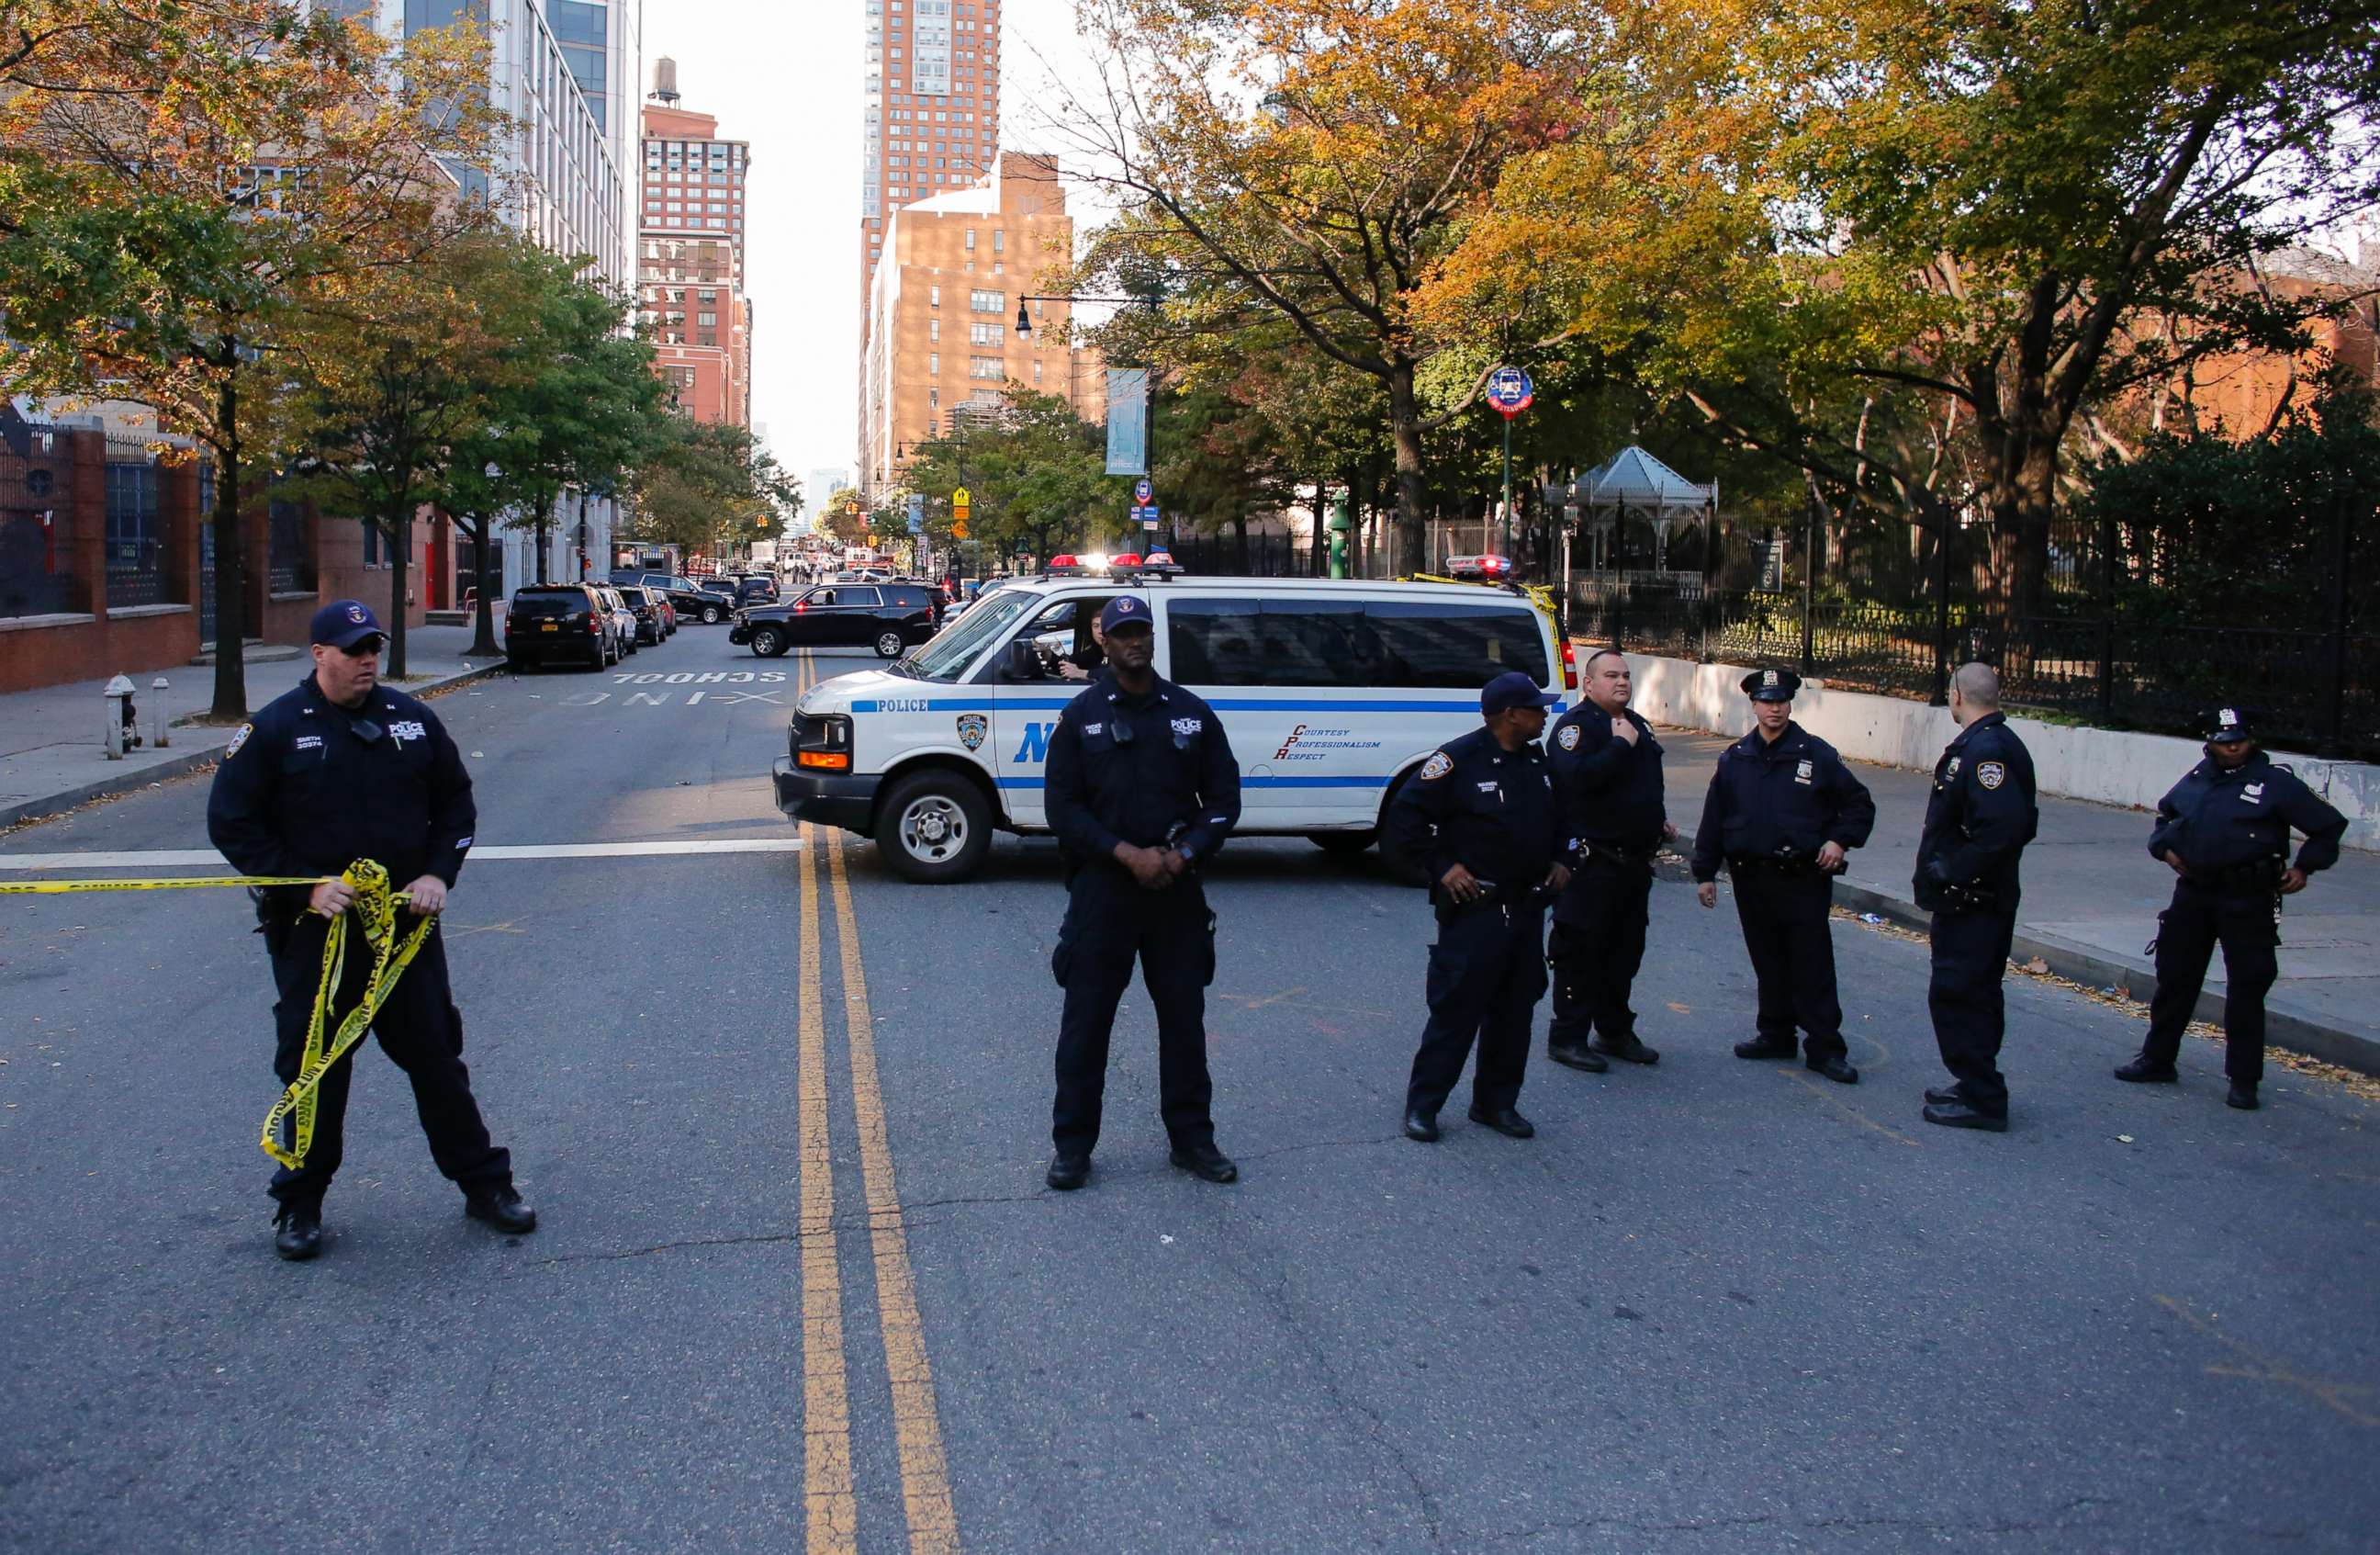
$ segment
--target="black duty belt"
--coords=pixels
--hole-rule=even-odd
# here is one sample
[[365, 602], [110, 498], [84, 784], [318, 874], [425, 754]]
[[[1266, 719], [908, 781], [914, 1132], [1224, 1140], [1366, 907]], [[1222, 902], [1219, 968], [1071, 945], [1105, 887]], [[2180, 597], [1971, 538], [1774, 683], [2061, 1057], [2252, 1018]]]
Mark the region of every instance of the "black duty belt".
[[1581, 839], [1581, 848], [1589, 857], [1641, 869], [1651, 867], [1659, 853], [1658, 844], [1639, 849], [1633, 849], [1598, 839]]
[[1819, 874], [1815, 855], [1781, 854], [1730, 856], [1727, 861], [1730, 869], [1744, 872], [1767, 872], [1790, 877]]

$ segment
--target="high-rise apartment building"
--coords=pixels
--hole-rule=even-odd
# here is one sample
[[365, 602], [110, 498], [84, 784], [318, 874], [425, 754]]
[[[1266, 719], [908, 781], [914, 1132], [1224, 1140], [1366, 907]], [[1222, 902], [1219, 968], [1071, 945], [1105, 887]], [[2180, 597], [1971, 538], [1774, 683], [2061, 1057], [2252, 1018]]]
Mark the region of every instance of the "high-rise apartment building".
[[[1073, 228], [1054, 158], [1008, 152], [998, 156], [992, 174], [973, 188], [950, 191], [903, 206], [891, 218], [871, 288], [861, 373], [858, 481], [872, 499], [899, 488], [902, 470], [922, 440], [950, 434], [972, 418], [997, 414], [1011, 383], [1068, 399], [1087, 420], [1104, 417], [1104, 384], [1095, 355], [1070, 345], [1070, 307], [1061, 300], [1024, 303], [1040, 270], [1072, 257]], [[1029, 309], [1030, 334], [1018, 334], [1013, 324], [1020, 303]]]
[[719, 139], [717, 117], [680, 107], [675, 63], [664, 57], [656, 64], [654, 91], [643, 106], [638, 279], [640, 309], [654, 332], [659, 369], [672, 385], [681, 409], [698, 420], [750, 426], [751, 309], [745, 294], [747, 182], [751, 160], [748, 141]]
[[866, 15], [859, 286], [867, 299], [893, 213], [905, 204], [973, 186], [991, 170], [998, 147], [1002, 0], [859, 0]]

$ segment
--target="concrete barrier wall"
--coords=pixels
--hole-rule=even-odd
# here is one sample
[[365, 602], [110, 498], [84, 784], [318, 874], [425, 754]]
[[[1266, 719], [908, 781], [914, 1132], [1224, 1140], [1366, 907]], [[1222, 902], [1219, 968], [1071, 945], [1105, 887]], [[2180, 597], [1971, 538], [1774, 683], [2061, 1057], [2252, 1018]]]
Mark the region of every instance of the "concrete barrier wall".
[[[2039, 789], [2046, 794], [2113, 805], [2150, 808], [2203, 754], [2199, 743], [2172, 736], [2046, 723], [2014, 716], [2010, 721], [2034, 756]], [[1828, 689], [1821, 679], [1805, 682], [1793, 706], [1795, 721], [1854, 759], [1929, 771], [1957, 730], [1947, 710], [1907, 699]], [[1750, 667], [1631, 653], [1637, 711], [1656, 723], [1739, 736], [1753, 727], [1750, 703], [1738, 687]], [[2367, 763], [2332, 761], [2275, 749], [2274, 759], [2285, 762], [2349, 820], [2348, 845], [2380, 850], [2380, 769]]]

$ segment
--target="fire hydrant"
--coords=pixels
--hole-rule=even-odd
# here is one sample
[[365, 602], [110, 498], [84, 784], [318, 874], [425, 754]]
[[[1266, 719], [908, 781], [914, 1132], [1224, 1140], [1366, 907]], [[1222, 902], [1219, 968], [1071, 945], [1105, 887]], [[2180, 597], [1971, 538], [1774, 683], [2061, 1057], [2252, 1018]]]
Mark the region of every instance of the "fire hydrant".
[[107, 759], [121, 759], [140, 743], [133, 699], [135, 688], [128, 677], [119, 674], [107, 682], [103, 694], [108, 705], [103, 737], [103, 747]]

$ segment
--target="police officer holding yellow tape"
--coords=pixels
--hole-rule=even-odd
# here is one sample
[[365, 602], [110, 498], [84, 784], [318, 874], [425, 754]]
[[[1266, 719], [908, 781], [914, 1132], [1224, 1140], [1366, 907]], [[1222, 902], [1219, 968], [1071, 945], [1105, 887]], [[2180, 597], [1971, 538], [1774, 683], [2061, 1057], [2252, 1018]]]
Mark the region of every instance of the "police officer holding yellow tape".
[[[419, 700], [378, 684], [379, 654], [386, 638], [368, 606], [342, 600], [320, 609], [311, 623], [313, 674], [262, 710], [235, 735], [216, 773], [208, 806], [209, 839], [242, 874], [268, 877], [337, 876], [360, 858], [382, 864], [419, 915], [442, 910], [472, 841], [476, 814], [468, 771], [438, 717]], [[420, 1122], [440, 1171], [465, 1191], [467, 1213], [511, 1234], [534, 1231], [537, 1217], [514, 1188], [508, 1152], [492, 1145], [469, 1087], [459, 1013], [453, 1003], [442, 941], [434, 924], [371, 1024], [383, 1051], [410, 1079]], [[352, 889], [335, 879], [322, 885], [262, 889], [257, 905], [275, 981], [276, 1073], [285, 1086], [298, 1078], [311, 1023], [329, 925], [354, 904]], [[269, 1190], [278, 1205], [276, 1249], [285, 1259], [313, 1258], [322, 1249], [322, 1200], [341, 1163], [353, 1053], [332, 1064], [320, 1082], [311, 1145], [300, 1167], [278, 1169]], [[372, 958], [350, 952], [332, 1007], [344, 1013], [360, 1002]]]

